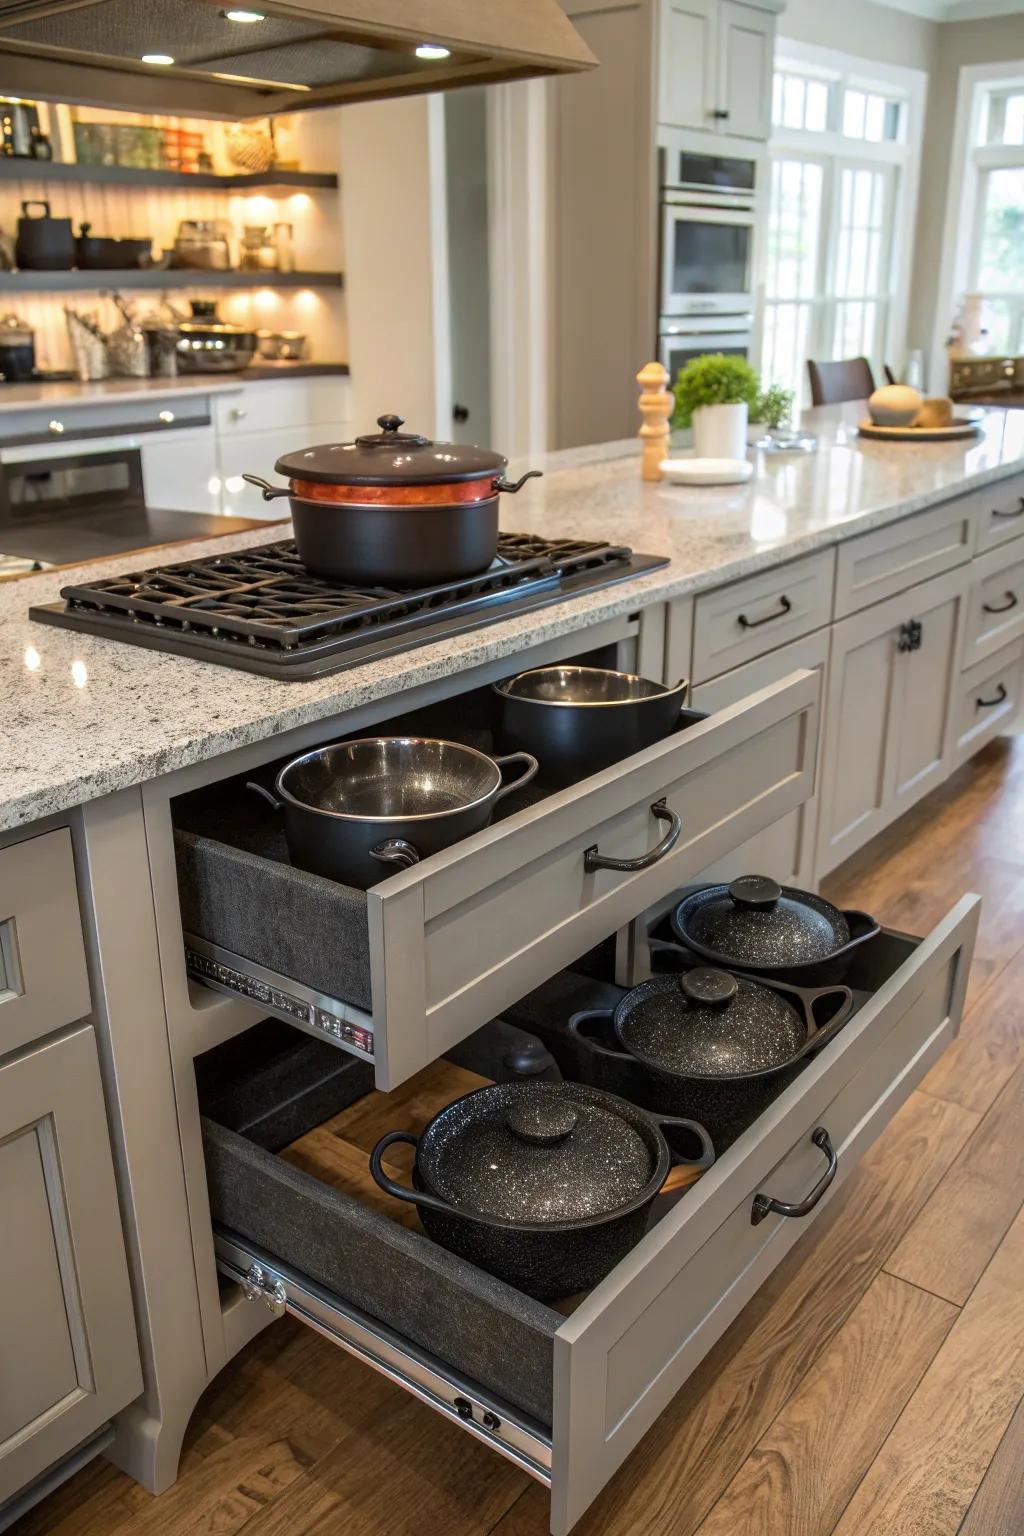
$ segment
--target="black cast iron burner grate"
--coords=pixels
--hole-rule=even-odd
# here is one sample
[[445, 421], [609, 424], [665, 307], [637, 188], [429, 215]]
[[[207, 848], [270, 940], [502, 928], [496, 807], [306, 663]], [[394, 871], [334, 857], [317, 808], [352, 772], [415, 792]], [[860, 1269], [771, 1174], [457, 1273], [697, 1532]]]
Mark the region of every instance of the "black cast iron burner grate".
[[502, 533], [495, 563], [481, 575], [426, 588], [401, 590], [343, 585], [311, 576], [300, 563], [293, 540], [146, 569], [116, 577], [62, 588], [62, 602], [30, 608], [31, 619], [274, 676], [296, 679], [322, 675], [469, 630], [634, 576], [668, 563], [664, 558], [635, 555], [627, 547], [575, 540], [548, 540], [530, 535]]

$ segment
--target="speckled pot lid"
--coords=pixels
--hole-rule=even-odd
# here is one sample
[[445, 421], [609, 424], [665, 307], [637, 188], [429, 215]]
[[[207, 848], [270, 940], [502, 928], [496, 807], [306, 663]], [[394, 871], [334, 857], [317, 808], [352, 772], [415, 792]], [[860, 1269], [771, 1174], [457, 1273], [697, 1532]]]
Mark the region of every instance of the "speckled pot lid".
[[689, 895], [676, 910], [673, 925], [679, 938], [703, 954], [744, 966], [785, 967], [824, 961], [850, 941], [850, 929], [843, 913], [819, 896], [781, 885], [766, 875], [744, 875], [727, 884], [707, 886]]
[[454, 1206], [502, 1221], [561, 1225], [611, 1213], [634, 1202], [651, 1182], [658, 1158], [634, 1124], [615, 1110], [615, 1099], [568, 1083], [513, 1083], [482, 1088], [448, 1105], [426, 1128], [417, 1150], [417, 1172], [428, 1187]]
[[676, 1076], [708, 1078], [745, 1076], [779, 1067], [790, 1060], [806, 1041], [807, 1025], [800, 1011], [779, 994], [766, 987], [718, 969], [699, 967], [684, 973], [658, 976], [634, 988], [620, 1000], [613, 1018], [613, 1028], [622, 1047], [645, 1064]]
[[463, 482], [501, 474], [507, 465], [506, 457], [478, 446], [433, 441], [424, 436], [400, 431], [405, 421], [395, 414], [378, 417], [379, 433], [361, 435], [353, 442], [316, 445], [284, 455], [276, 461], [275, 471], [290, 478], [332, 484], [400, 486]]

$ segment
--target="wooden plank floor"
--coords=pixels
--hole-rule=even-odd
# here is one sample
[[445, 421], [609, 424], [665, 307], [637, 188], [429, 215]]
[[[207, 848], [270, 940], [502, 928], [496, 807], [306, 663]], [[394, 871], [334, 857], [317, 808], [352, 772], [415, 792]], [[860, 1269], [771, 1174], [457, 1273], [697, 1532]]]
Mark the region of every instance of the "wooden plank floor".
[[[1020, 1536], [1024, 1522], [1024, 738], [998, 742], [828, 881], [825, 893], [911, 931], [927, 929], [967, 889], [986, 898], [963, 1033], [916, 1091], [830, 1208], [736, 1321], [576, 1530], [585, 1536]], [[18, 1536], [402, 1536], [431, 1529], [457, 1536], [545, 1536], [546, 1494], [512, 1467], [302, 1326], [286, 1320], [264, 1332], [218, 1379], [196, 1410], [178, 1484], [158, 1501], [102, 1462], [85, 1470], [18, 1523]]]

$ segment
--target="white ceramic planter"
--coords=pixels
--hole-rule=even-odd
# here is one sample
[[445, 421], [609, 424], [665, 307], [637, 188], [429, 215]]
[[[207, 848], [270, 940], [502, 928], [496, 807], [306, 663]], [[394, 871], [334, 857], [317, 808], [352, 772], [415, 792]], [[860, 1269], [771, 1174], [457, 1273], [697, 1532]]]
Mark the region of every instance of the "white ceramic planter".
[[734, 404], [718, 404], [697, 408], [692, 415], [694, 450], [697, 458], [732, 459], [745, 459], [747, 446], [747, 403], [743, 402]]

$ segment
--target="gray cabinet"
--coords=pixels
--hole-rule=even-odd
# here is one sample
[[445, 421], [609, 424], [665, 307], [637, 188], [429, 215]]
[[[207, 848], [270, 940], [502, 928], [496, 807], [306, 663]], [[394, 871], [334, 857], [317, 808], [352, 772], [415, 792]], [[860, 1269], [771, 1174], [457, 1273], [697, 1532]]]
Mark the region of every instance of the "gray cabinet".
[[969, 571], [962, 567], [850, 617], [833, 627], [829, 689], [826, 709], [818, 859], [819, 877], [851, 854], [945, 777], [951, 746], [954, 689]]
[[770, 131], [775, 22], [772, 11], [733, 0], [662, 0], [660, 15], [659, 58], [659, 121], [666, 126], [724, 134], [766, 141]]
[[62, 828], [0, 848], [0, 1058], [89, 1012], [90, 996], [76, 886], [71, 837], [67, 829]]
[[727, 112], [727, 117], [713, 120], [728, 134], [765, 141], [770, 135], [775, 24], [773, 14], [733, 0], [721, 0], [719, 16], [718, 75], [718, 109]]
[[713, 129], [718, 85], [716, 66], [716, 28], [718, 0], [665, 0], [661, 12], [661, 28], [659, 42], [659, 120], [672, 127], [706, 130]]
[[0, 1333], [0, 1504], [93, 1433], [143, 1390], [134, 1317], [94, 1035], [91, 1026], [86, 1025], [0, 1063], [0, 1232], [4, 1233], [5, 1301]]

